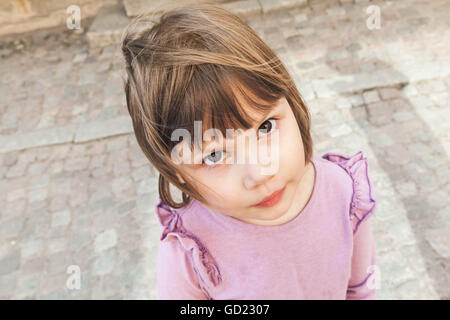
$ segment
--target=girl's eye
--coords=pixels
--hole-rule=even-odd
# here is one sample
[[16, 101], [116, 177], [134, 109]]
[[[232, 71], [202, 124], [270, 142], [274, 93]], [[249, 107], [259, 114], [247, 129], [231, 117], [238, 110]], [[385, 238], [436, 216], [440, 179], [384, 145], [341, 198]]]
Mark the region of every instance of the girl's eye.
[[212, 166], [222, 161], [223, 159], [224, 154], [223, 151], [219, 150], [220, 151], [215, 151], [213, 152], [209, 155], [204, 158], [203, 161], [206, 164]]
[[268, 119], [260, 126], [258, 130], [262, 130], [258, 132], [260, 132], [264, 134], [268, 134], [274, 130], [276, 125], [276, 120], [275, 118], [271, 118], [269, 119]]

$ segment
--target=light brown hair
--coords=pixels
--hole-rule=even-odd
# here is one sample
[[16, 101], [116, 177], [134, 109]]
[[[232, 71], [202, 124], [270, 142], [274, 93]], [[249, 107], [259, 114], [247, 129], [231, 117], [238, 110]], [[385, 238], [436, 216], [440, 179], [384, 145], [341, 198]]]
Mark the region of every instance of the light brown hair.
[[[124, 83], [127, 106], [133, 125], [138, 144], [151, 163], [159, 172], [159, 196], [169, 207], [178, 208], [185, 206], [194, 198], [201, 202], [207, 202], [194, 186], [196, 181], [170, 160], [172, 148], [179, 142], [170, 140], [173, 130], [180, 128], [187, 129], [194, 137], [194, 120], [203, 120], [203, 132], [207, 127], [219, 129], [225, 137], [225, 129], [248, 129], [253, 127], [255, 119], [245, 111], [237, 98], [236, 94], [244, 98], [256, 113], [266, 115], [280, 98], [285, 97], [291, 108], [298, 124], [304, 145], [306, 163], [310, 162], [312, 155], [312, 139], [310, 133], [310, 114], [290, 75], [281, 61], [274, 52], [254, 31], [237, 16], [218, 6], [207, 4], [199, 4], [179, 7], [165, 12], [155, 21], [149, 21], [149, 15], [141, 15], [126, 29], [122, 37], [122, 50], [126, 66], [126, 76]], [[170, 192], [169, 183], [182, 190], [182, 203], [175, 202]], [[130, 31], [137, 24], [141, 25], [140, 31]], [[186, 183], [180, 183], [176, 176], [177, 172]]]

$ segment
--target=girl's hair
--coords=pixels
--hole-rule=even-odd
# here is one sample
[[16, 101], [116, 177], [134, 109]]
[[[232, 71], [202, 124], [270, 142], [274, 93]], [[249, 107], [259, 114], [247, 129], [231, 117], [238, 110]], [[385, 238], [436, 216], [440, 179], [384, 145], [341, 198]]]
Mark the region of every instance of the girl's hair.
[[[187, 129], [194, 138], [194, 120], [202, 120], [203, 132], [210, 127], [220, 130], [225, 138], [225, 129], [251, 129], [257, 119], [252, 117], [239, 102], [237, 96], [243, 97], [252, 110], [259, 115], [267, 115], [279, 99], [285, 97], [291, 108], [298, 124], [303, 141], [306, 164], [312, 158], [312, 141], [310, 133], [310, 114], [290, 75], [279, 58], [257, 34], [237, 16], [218, 6], [207, 4], [198, 4], [179, 7], [162, 13], [158, 20], [149, 22], [149, 15], [141, 15], [126, 28], [122, 37], [122, 52], [125, 58], [126, 70], [124, 85], [128, 110], [132, 120], [137, 142], [147, 158], [159, 172], [159, 195], [164, 202], [175, 209], [189, 204], [192, 198], [207, 203], [196, 187], [198, 182], [171, 160], [171, 150], [179, 141], [171, 141], [172, 131], [179, 128]], [[182, 192], [182, 203], [175, 202], [170, 191], [170, 182]], [[137, 30], [130, 30], [134, 24], [142, 24]], [[176, 173], [182, 177], [185, 183], [179, 183]]]

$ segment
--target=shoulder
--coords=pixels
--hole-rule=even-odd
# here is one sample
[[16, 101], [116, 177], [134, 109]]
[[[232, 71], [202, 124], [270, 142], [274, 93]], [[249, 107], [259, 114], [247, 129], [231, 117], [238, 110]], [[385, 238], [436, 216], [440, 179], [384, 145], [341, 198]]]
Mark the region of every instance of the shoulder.
[[160, 239], [158, 262], [161, 265], [170, 265], [177, 262], [182, 262], [187, 269], [187, 265], [196, 276], [202, 291], [207, 292], [212, 288], [219, 285], [222, 279], [218, 266], [214, 258], [198, 236], [193, 233], [191, 229], [186, 227], [183, 219], [188, 210], [192, 209], [189, 205], [183, 208], [177, 210], [170, 207], [158, 197], [155, 207], [155, 214], [162, 227], [162, 231]]
[[350, 185], [352, 189], [358, 188], [358, 184], [366, 184], [368, 191], [372, 191], [368, 170], [368, 160], [364, 156], [362, 150], [353, 155], [346, 155], [333, 152], [327, 153], [321, 156], [320, 161], [324, 168], [328, 179], [341, 181], [344, 180], [346, 184]]
[[325, 166], [329, 168], [330, 175], [329, 176], [332, 183], [338, 183], [340, 180], [341, 189], [351, 192], [349, 215], [352, 222], [354, 231], [356, 231], [360, 223], [368, 218], [374, 211], [376, 204], [373, 194], [373, 188], [371, 180], [369, 176], [368, 163], [368, 159], [364, 157], [363, 152], [360, 151], [353, 155], [346, 155], [338, 153], [327, 153], [323, 155], [321, 161]]
[[335, 159], [336, 158], [331, 157], [332, 153], [328, 153], [321, 156], [315, 158], [315, 163], [320, 176], [322, 188], [327, 194], [332, 195], [340, 198], [347, 199], [351, 194], [353, 190], [353, 182], [352, 178], [343, 166], [340, 165]]
[[316, 158], [316, 162], [321, 166], [322, 172], [325, 179], [330, 182], [334, 182], [335, 181], [340, 183], [344, 182], [346, 184], [351, 185], [352, 180], [350, 176], [343, 166], [332, 156], [336, 153], [326, 153], [320, 157]]

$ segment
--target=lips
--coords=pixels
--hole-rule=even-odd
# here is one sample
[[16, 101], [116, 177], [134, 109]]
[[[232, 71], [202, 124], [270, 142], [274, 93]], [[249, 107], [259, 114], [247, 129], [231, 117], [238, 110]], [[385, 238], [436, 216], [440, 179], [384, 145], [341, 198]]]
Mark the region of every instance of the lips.
[[262, 200], [264, 201], [262, 201], [255, 206], [260, 207], [269, 207], [275, 205], [281, 199], [285, 189], [285, 187], [283, 187], [283, 188], [277, 191], [276, 191], [267, 197]]

